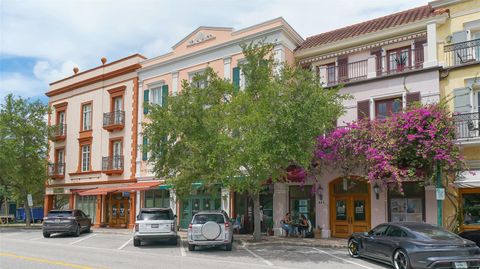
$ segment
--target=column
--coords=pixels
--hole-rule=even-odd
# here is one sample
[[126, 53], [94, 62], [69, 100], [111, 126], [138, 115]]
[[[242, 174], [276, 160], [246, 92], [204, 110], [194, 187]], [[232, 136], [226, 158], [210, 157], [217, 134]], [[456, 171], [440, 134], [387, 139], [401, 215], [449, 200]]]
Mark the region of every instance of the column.
[[427, 51], [426, 60], [424, 64], [424, 68], [425, 68], [438, 65], [437, 56], [437, 39], [436, 22], [434, 21], [430, 21], [432, 22], [427, 22], [427, 41], [428, 47]]
[[96, 204], [96, 213], [94, 227], [98, 228], [99, 226], [100, 228], [102, 213], [102, 195], [97, 195]]
[[137, 117], [138, 121], [137, 132], [137, 146], [136, 167], [136, 171], [135, 178], [137, 178], [141, 177], [141, 171], [142, 151], [142, 147], [140, 146], [142, 143], [143, 139], [141, 134], [142, 134], [143, 127], [142, 129], [143, 115], [143, 81], [139, 81], [138, 84], [138, 92], [137, 99], [138, 97], [137, 103], [138, 101]]
[[231, 216], [230, 211], [230, 190], [227, 188], [222, 188], [221, 191], [221, 208], [226, 212], [228, 216]]
[[178, 77], [179, 73], [177, 72], [173, 72], [172, 75], [172, 90], [173, 96], [176, 96], [178, 93]]
[[135, 191], [131, 191], [130, 194], [130, 200], [129, 198], [130, 206], [130, 210], [129, 219], [128, 228], [131, 229], [133, 228], [135, 224], [136, 214], [136, 198]]
[[173, 212], [176, 214], [175, 212], [177, 212], [177, 202], [176, 193], [174, 189], [171, 189], [169, 190], [170, 194], [170, 206]]
[[69, 209], [74, 209], [75, 207], [74, 200], [75, 202], [75, 194], [73, 193], [72, 192], [69, 196]]
[[377, 72], [376, 69], [376, 55], [372, 55], [367, 58], [367, 78], [372, 78], [376, 77]]
[[281, 235], [282, 231], [281, 225], [281, 221], [284, 217], [288, 210], [288, 200], [287, 202], [288, 197], [287, 193], [288, 187], [285, 183], [275, 183], [274, 187], [273, 202], [273, 218], [274, 224], [273, 228], [274, 232], [274, 235]]
[[231, 79], [231, 71], [232, 73], [231, 66], [231, 57], [227, 57], [229, 58], [224, 58], [224, 79], [229, 80]]
[[274, 49], [274, 70], [275, 74], [279, 74], [282, 67], [282, 65], [285, 60], [284, 49], [282, 45], [276, 45]]
[[49, 211], [53, 208], [53, 195], [45, 195], [44, 198], [44, 217], [46, 217], [47, 216]]
[[136, 191], [135, 193], [136, 205], [136, 212], [140, 212], [141, 206], [141, 195], [140, 191]]

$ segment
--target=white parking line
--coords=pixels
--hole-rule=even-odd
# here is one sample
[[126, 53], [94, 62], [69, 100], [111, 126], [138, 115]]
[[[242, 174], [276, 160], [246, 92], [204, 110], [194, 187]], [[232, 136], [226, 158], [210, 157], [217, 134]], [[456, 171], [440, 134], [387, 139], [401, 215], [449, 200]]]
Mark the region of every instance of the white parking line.
[[44, 237], [36, 237], [38, 238], [33, 238], [29, 240], [31, 241], [36, 241], [41, 239]]
[[366, 269], [372, 269], [374, 268], [370, 267], [360, 264], [356, 262], [351, 261], [340, 257], [336, 255], [334, 255], [323, 250], [318, 249], [314, 247], [312, 248], [320, 253], [325, 254], [327, 255], [343, 261], [348, 263], [353, 264], [357, 266], [359, 266]]
[[186, 257], [186, 252], [184, 247], [183, 242], [181, 238], [179, 238], [180, 248], [180, 252], [182, 257]]
[[121, 250], [130, 243], [133, 239], [134, 238], [131, 238], [121, 246], [117, 249], [120, 250]]
[[72, 245], [73, 245], [88, 239], [98, 235], [99, 234], [93, 234], [89, 236], [87, 236], [71, 243], [69, 244]]
[[269, 266], [274, 266], [272, 265], [274, 264], [269, 261], [258, 255], [246, 247], [246, 244], [244, 240], [241, 240], [242, 244], [242, 248], [243, 248], [253, 256], [257, 258]]

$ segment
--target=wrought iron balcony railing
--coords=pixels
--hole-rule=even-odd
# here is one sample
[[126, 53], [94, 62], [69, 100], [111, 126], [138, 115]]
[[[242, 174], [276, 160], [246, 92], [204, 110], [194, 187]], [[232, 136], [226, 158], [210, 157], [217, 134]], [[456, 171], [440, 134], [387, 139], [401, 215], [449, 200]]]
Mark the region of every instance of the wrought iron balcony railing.
[[52, 125], [52, 140], [58, 141], [59, 140], [64, 140], [66, 136], [67, 126], [66, 124], [55, 124], [57, 125]]
[[468, 41], [461, 42], [450, 45], [444, 47], [444, 51], [445, 63], [447, 67], [456, 66], [480, 61], [480, 39], [477, 39]]
[[108, 174], [117, 174], [123, 172], [124, 166], [124, 156], [122, 155], [116, 155], [112, 156], [102, 157], [102, 171]]
[[121, 129], [123, 129], [125, 122], [125, 113], [124, 111], [116, 110], [118, 111], [104, 113], [103, 118], [103, 127], [108, 130]]
[[480, 137], [480, 112], [476, 112], [472, 113], [468, 113], [453, 115], [456, 127], [457, 139], [461, 139], [470, 138]]
[[54, 178], [63, 178], [65, 174], [65, 163], [50, 163], [48, 166], [48, 176]]

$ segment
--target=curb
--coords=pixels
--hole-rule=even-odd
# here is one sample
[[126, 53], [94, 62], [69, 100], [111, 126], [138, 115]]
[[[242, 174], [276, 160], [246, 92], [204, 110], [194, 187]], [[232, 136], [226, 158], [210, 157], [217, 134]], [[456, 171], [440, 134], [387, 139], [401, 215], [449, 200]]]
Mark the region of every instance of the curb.
[[249, 242], [238, 240], [234, 240], [236, 241], [240, 241], [240, 243], [241, 243], [245, 242], [245, 246], [268, 245], [267, 244], [277, 245], [288, 246], [298, 246], [313, 247], [328, 248], [339, 249], [343, 249], [347, 247], [347, 245], [329, 244], [319, 244], [314, 242], [310, 243], [298, 242], [286, 242], [282, 241], [278, 242]]

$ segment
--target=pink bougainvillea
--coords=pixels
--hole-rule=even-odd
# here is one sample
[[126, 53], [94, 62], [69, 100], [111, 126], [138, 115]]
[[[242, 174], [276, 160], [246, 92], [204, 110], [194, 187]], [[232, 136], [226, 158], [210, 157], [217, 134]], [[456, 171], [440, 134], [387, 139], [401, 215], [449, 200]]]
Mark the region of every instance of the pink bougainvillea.
[[373, 121], [366, 119], [348, 125], [344, 128], [338, 128], [326, 135], [318, 137], [318, 143], [315, 155], [321, 162], [323, 167], [330, 166], [341, 170], [345, 175], [358, 174], [366, 177], [371, 182], [375, 182], [385, 187], [398, 187], [402, 192], [402, 182], [421, 179], [427, 181], [433, 178], [437, 165], [443, 171], [462, 171], [465, 167], [465, 163], [459, 152], [459, 148], [455, 143], [455, 125], [450, 113], [443, 104], [433, 104], [420, 107], [413, 107], [403, 112], [395, 114], [385, 119], [378, 119]]

